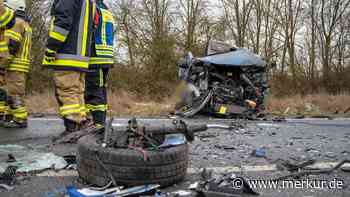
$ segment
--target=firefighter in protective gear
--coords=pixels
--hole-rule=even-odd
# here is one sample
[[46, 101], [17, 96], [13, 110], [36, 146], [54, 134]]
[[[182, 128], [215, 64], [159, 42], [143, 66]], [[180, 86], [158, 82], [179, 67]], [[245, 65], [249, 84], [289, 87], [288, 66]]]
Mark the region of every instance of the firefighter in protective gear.
[[52, 19], [49, 31], [49, 36], [47, 42], [47, 47], [43, 63], [43, 65], [53, 70], [56, 93], [56, 97], [59, 104], [59, 114], [64, 120], [66, 131], [61, 135], [65, 135], [80, 130], [87, 130], [85, 131], [95, 130], [96, 128], [87, 117], [87, 111], [85, 107], [84, 95], [85, 89], [85, 73], [89, 68], [89, 60], [91, 53], [91, 43], [93, 28], [93, 19], [95, 14], [96, 6], [93, 0], [54, 0], [51, 12]]
[[110, 67], [114, 64], [114, 28], [115, 24], [113, 15], [108, 9], [108, 7], [104, 4], [102, 0], [97, 0], [97, 16], [95, 20], [98, 20], [96, 32], [95, 30], [94, 34], [92, 48], [92, 56], [90, 59], [90, 70], [92, 71], [86, 74], [86, 85], [85, 100], [87, 108], [92, 115], [95, 124], [100, 125], [104, 125], [106, 120], [107, 104], [107, 78]]
[[6, 62], [5, 67], [3, 65], [0, 75], [1, 88], [0, 99], [0, 108], [2, 116], [2, 123], [5, 128], [23, 128], [27, 127], [27, 118], [28, 114], [24, 102], [26, 83], [26, 76], [29, 71], [30, 60], [31, 38], [32, 31], [28, 23], [29, 21], [25, 13], [25, 0], [5, 0], [5, 5], [15, 11], [16, 18], [15, 23], [11, 29], [6, 29], [4, 37], [8, 47], [7, 49], [10, 55]]
[[[5, 38], [5, 30], [10, 28], [14, 25], [15, 21], [15, 13], [12, 9], [5, 5], [4, 0], [0, 0], [0, 75], [4, 75], [4, 67], [7, 63], [8, 60], [10, 56]], [[6, 104], [6, 98], [7, 98], [6, 94], [4, 77], [0, 77], [0, 122], [2, 123], [5, 113], [7, 109]]]

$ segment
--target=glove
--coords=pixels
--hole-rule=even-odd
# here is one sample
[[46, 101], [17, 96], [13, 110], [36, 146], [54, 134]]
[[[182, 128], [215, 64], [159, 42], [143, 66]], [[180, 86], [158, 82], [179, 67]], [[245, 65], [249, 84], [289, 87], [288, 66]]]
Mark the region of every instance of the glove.
[[256, 109], [257, 105], [258, 104], [254, 101], [250, 100], [245, 100], [245, 102], [247, 105], [248, 106], [252, 109]]
[[48, 62], [52, 62], [56, 60], [56, 56], [57, 52], [53, 50], [49, 49], [46, 49], [45, 56], [44, 55], [44, 60]]

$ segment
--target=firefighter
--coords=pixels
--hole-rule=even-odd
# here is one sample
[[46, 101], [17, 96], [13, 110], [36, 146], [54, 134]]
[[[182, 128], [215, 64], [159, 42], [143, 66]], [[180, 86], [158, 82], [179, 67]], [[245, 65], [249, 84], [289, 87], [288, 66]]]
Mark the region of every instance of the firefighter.
[[2, 71], [1, 80], [5, 97], [1, 99], [1, 104], [5, 104], [5, 109], [6, 118], [4, 118], [3, 126], [6, 128], [27, 128], [27, 121], [28, 113], [25, 106], [24, 100], [26, 85], [26, 77], [28, 72], [29, 72], [31, 44], [32, 30], [29, 24], [29, 19], [26, 15], [25, 11], [26, 7], [25, 0], [6, 0], [5, 5], [15, 11], [16, 21], [13, 27], [5, 31], [5, 39], [8, 46], [10, 57], [6, 66]]
[[15, 23], [15, 11], [4, 5], [4, 0], [0, 0], [0, 123], [2, 123], [4, 119], [6, 110], [7, 110], [6, 101], [7, 96], [6, 95], [5, 87], [4, 71], [4, 67], [7, 63], [10, 56], [5, 38], [5, 30], [8, 29], [12, 28]]
[[93, 131], [97, 130], [96, 126], [88, 118], [84, 100], [85, 84], [85, 74], [89, 68], [89, 58], [91, 54], [91, 43], [96, 5], [93, 0], [54, 0], [51, 12], [52, 18], [47, 41], [47, 47], [43, 62], [43, 65], [53, 70], [53, 75], [55, 86], [56, 96], [59, 106], [59, 114], [63, 119], [66, 130], [60, 136], [64, 136], [77, 131]]
[[97, 16], [98, 24], [95, 32], [94, 32], [92, 48], [92, 56], [90, 59], [90, 72], [86, 74], [86, 85], [85, 100], [87, 108], [92, 115], [95, 124], [100, 125], [104, 125], [106, 120], [107, 104], [107, 90], [106, 90], [108, 74], [109, 70], [114, 63], [114, 18], [112, 14], [108, 9], [108, 8], [103, 2], [103, 0], [96, 0], [97, 6]]

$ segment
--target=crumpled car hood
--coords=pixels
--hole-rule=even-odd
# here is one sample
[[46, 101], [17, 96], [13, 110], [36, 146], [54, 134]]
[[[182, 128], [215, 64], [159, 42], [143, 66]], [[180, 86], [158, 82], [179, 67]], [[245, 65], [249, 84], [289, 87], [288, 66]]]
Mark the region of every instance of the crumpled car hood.
[[196, 59], [203, 62], [217, 65], [228, 66], [234, 66], [238, 67], [245, 66], [254, 66], [263, 67], [267, 64], [266, 63], [260, 56], [255, 54], [251, 52], [246, 49], [238, 49], [235, 51], [213, 55], [200, 58]]

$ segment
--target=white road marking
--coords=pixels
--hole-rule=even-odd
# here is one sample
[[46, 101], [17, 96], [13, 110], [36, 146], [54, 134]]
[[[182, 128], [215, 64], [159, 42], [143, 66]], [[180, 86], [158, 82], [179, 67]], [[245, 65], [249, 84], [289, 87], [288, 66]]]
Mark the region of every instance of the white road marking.
[[[271, 172], [279, 170], [277, 169], [276, 165], [261, 165], [259, 166], [245, 166], [239, 167], [235, 166], [219, 167], [213, 167], [205, 168], [208, 170], [212, 170], [214, 173], [219, 174], [231, 172]], [[57, 172], [55, 171], [46, 171], [36, 175], [36, 176], [43, 177], [74, 177], [78, 176], [78, 172], [73, 170], [62, 170]], [[337, 162], [321, 162], [313, 165], [308, 166], [307, 169], [328, 169], [332, 168], [338, 164]], [[199, 173], [203, 170], [199, 168], [189, 168], [188, 170], [188, 174], [197, 174]], [[350, 164], [346, 164], [342, 166], [345, 167], [350, 167]]]

